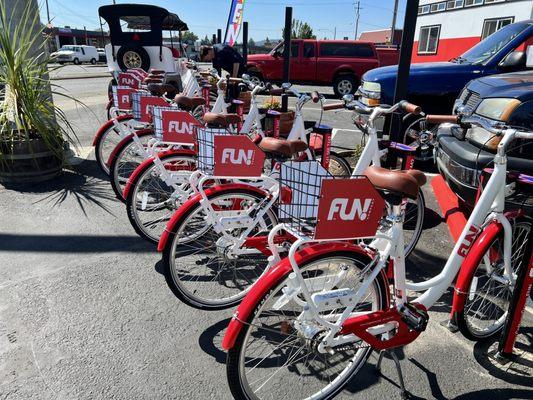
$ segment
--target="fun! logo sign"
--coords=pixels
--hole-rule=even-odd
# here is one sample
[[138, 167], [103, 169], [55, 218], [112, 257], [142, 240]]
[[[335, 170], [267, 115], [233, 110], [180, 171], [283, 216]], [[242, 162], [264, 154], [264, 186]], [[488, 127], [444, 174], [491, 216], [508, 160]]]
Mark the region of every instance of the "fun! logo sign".
[[378, 192], [366, 177], [356, 177], [349, 179], [327, 179], [322, 182], [318, 206], [317, 223], [315, 233], [315, 239], [347, 239], [372, 236], [376, 233], [379, 222], [383, 215], [384, 201]]
[[129, 87], [118, 87], [116, 92], [117, 98], [117, 105], [120, 110], [128, 110], [132, 108], [131, 95], [131, 93], [135, 90]]
[[168, 142], [184, 144], [195, 144], [193, 133], [195, 128], [203, 125], [189, 113], [184, 111], [174, 110], [166, 110], [162, 112], [163, 136], [163, 141]]
[[140, 99], [140, 105], [141, 115], [140, 122], [144, 122], [148, 123], [152, 122], [152, 113], [153, 107], [158, 106], [164, 107], [169, 105], [163, 98], [152, 96], [142, 96]]
[[214, 174], [219, 176], [252, 177], [260, 176], [263, 168], [265, 156], [263, 152], [246, 136], [242, 135], [216, 135], [214, 138]]
[[119, 73], [117, 81], [119, 86], [127, 86], [134, 89], [138, 89], [140, 86], [141, 82], [139, 78], [136, 74], [130, 73]]

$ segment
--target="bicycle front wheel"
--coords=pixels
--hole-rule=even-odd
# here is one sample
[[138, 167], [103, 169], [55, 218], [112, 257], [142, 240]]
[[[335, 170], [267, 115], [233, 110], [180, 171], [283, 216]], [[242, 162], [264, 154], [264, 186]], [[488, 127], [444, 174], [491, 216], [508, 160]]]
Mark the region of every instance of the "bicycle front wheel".
[[[366, 362], [372, 349], [360, 341], [333, 348], [331, 352], [323, 353], [318, 351], [318, 344], [325, 333], [318, 322], [300, 318], [304, 309], [301, 303], [292, 300], [287, 303], [279, 301], [289, 283], [289, 276], [285, 276], [280, 283], [267, 292], [245, 322], [233, 348], [229, 350], [227, 358], [227, 376], [231, 391], [235, 399], [257, 400], [270, 399], [330, 399], [340, 392]], [[352, 289], [357, 291], [361, 285], [361, 272], [370, 261], [368, 258], [351, 253], [349, 254], [328, 254], [299, 266], [311, 294], [334, 289]], [[369, 312], [383, 309], [387, 305], [386, 284], [381, 274], [370, 285], [360, 303], [355, 307], [354, 312]], [[327, 319], [333, 319], [344, 311], [344, 306], [330, 311], [324, 311], [320, 314]], [[337, 279], [333, 288], [330, 278]]]
[[137, 233], [145, 239], [153, 243], [157, 243], [163, 232], [167, 223], [176, 210], [193, 194], [189, 184], [190, 173], [196, 169], [196, 163], [193, 155], [171, 154], [160, 156], [163, 167], [171, 173], [176, 175], [175, 186], [169, 186], [162, 177], [157, 164], [153, 163], [148, 166], [140, 173], [134, 181], [126, 199], [126, 203], [129, 220]]
[[[473, 273], [463, 309], [457, 313], [457, 325], [461, 332], [466, 338], [476, 341], [489, 338], [498, 334], [503, 327], [506, 319], [510, 300], [514, 290], [514, 286], [504, 270], [503, 255], [503, 232], [495, 237]], [[523, 267], [528, 267], [523, 264], [524, 254], [527, 250], [528, 236], [531, 232], [532, 226], [532, 221], [520, 221], [513, 224], [511, 262], [511, 266], [515, 274]]]
[[[267, 257], [258, 250], [250, 249], [244, 255], [232, 246], [246, 228], [224, 229], [224, 233], [215, 231], [214, 227], [206, 221], [207, 215], [199, 201], [173, 229], [163, 253], [164, 273], [167, 283], [172, 291], [180, 300], [193, 307], [206, 310], [224, 309], [238, 304], [252, 285], [263, 273], [267, 265]], [[209, 201], [215, 211], [215, 219], [224, 216], [234, 218], [265, 206], [263, 197], [255, 191], [241, 189], [215, 194], [209, 197]], [[268, 209], [262, 217], [256, 217], [253, 223], [246, 223], [253, 226], [250, 236], [259, 235], [267, 235], [271, 228], [277, 224], [277, 216], [273, 209]]]
[[[109, 167], [107, 163], [111, 154], [115, 148], [120, 142], [123, 138], [120, 132], [114, 125], [110, 125], [103, 133], [98, 139], [95, 144], [95, 157], [98, 165], [105, 174], [109, 175]], [[121, 124], [125, 124], [133, 120], [133, 117], [128, 119], [122, 119], [119, 121]]]
[[123, 140], [120, 144], [121, 148], [117, 150], [110, 164], [110, 183], [117, 198], [124, 202], [123, 192], [129, 178], [134, 171], [145, 159], [145, 153], [149, 141], [154, 138], [154, 131], [150, 131], [138, 136], [140, 144], [134, 140], [132, 136]]

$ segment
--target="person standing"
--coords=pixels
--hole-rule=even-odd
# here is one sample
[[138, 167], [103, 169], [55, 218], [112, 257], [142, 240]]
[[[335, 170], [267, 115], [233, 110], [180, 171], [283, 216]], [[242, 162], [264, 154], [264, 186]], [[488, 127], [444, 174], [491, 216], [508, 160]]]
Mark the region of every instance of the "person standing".
[[212, 62], [214, 68], [221, 74], [222, 69], [228, 72], [233, 77], [240, 77], [245, 73], [246, 67], [244, 59], [240, 53], [232, 47], [226, 44], [216, 44], [212, 46], [202, 46], [200, 50], [200, 61], [205, 62]]

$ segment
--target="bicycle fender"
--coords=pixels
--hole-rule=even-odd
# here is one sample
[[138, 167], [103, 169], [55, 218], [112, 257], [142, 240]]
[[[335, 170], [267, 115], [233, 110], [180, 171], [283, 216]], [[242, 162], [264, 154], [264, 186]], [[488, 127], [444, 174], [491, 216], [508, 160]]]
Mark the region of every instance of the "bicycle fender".
[[[107, 162], [107, 166], [111, 166], [112, 162], [116, 157], [118, 154], [124, 147], [127, 144], [131, 141], [134, 135], [135, 134], [129, 134], [120, 141], [116, 146], [111, 153]], [[142, 129], [135, 132], [138, 137], [142, 137], [153, 133], [153, 129]]]
[[[254, 283], [249, 292], [244, 298], [234, 314], [232, 319], [229, 324], [222, 342], [222, 348], [227, 351], [234, 347], [236, 340], [244, 325], [244, 323], [255, 309], [261, 300], [274, 286], [293, 271], [289, 259], [286, 257], [273, 267], [264, 275], [260, 279]], [[295, 253], [295, 260], [300, 264], [327, 253], [339, 252], [346, 253], [354, 253], [367, 256], [371, 262], [372, 258], [371, 253], [360, 246], [350, 243], [327, 243], [311, 245]]]
[[[145, 171], [153, 162], [155, 157], [152, 156], [141, 163], [134, 171], [129, 178], [123, 192], [124, 199], [125, 197], [126, 199], [134, 183], [139, 175]], [[179, 149], [177, 150], [168, 150], [160, 153], [159, 152], [157, 156], [161, 159], [168, 156], [181, 155], [189, 155], [193, 156], [196, 155], [196, 151], [189, 149]]]
[[[166, 246], [167, 242], [171, 236], [173, 231], [176, 226], [187, 213], [194, 206], [202, 200], [202, 196], [198, 194], [192, 197], [180, 206], [173, 215], [169, 221], [159, 241], [157, 249], [161, 253]], [[237, 189], [247, 189], [263, 196], [267, 195], [267, 192], [259, 188], [245, 184], [231, 183], [211, 187], [204, 191], [207, 197], [209, 197], [213, 195], [230, 191]]]
[[[114, 120], [112, 119], [113, 120], [109, 120], [102, 125], [97, 131], [93, 140], [92, 146], [96, 146], [96, 145], [103, 134], [108, 130], [114, 125]], [[129, 114], [125, 114], [117, 117], [116, 120], [120, 122], [121, 121], [133, 118], [133, 116]]]
[[493, 221], [483, 229], [474, 242], [462, 264], [455, 284], [452, 308], [450, 318], [453, 321], [457, 312], [461, 311], [464, 307], [470, 284], [475, 270], [484, 255], [487, 251], [494, 238], [503, 230], [503, 226], [498, 221]]

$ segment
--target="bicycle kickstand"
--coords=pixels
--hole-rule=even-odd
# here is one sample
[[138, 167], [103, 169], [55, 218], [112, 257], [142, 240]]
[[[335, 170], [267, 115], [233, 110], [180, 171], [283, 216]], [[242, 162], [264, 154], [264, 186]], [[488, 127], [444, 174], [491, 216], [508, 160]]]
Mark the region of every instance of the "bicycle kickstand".
[[393, 360], [398, 374], [402, 400], [407, 400], [409, 397], [408, 393], [405, 388], [404, 380], [400, 362], [395, 352], [395, 349], [387, 349], [379, 352], [379, 355], [377, 363], [375, 367], [376, 373], [381, 374], [381, 365], [384, 355], [387, 354]]

